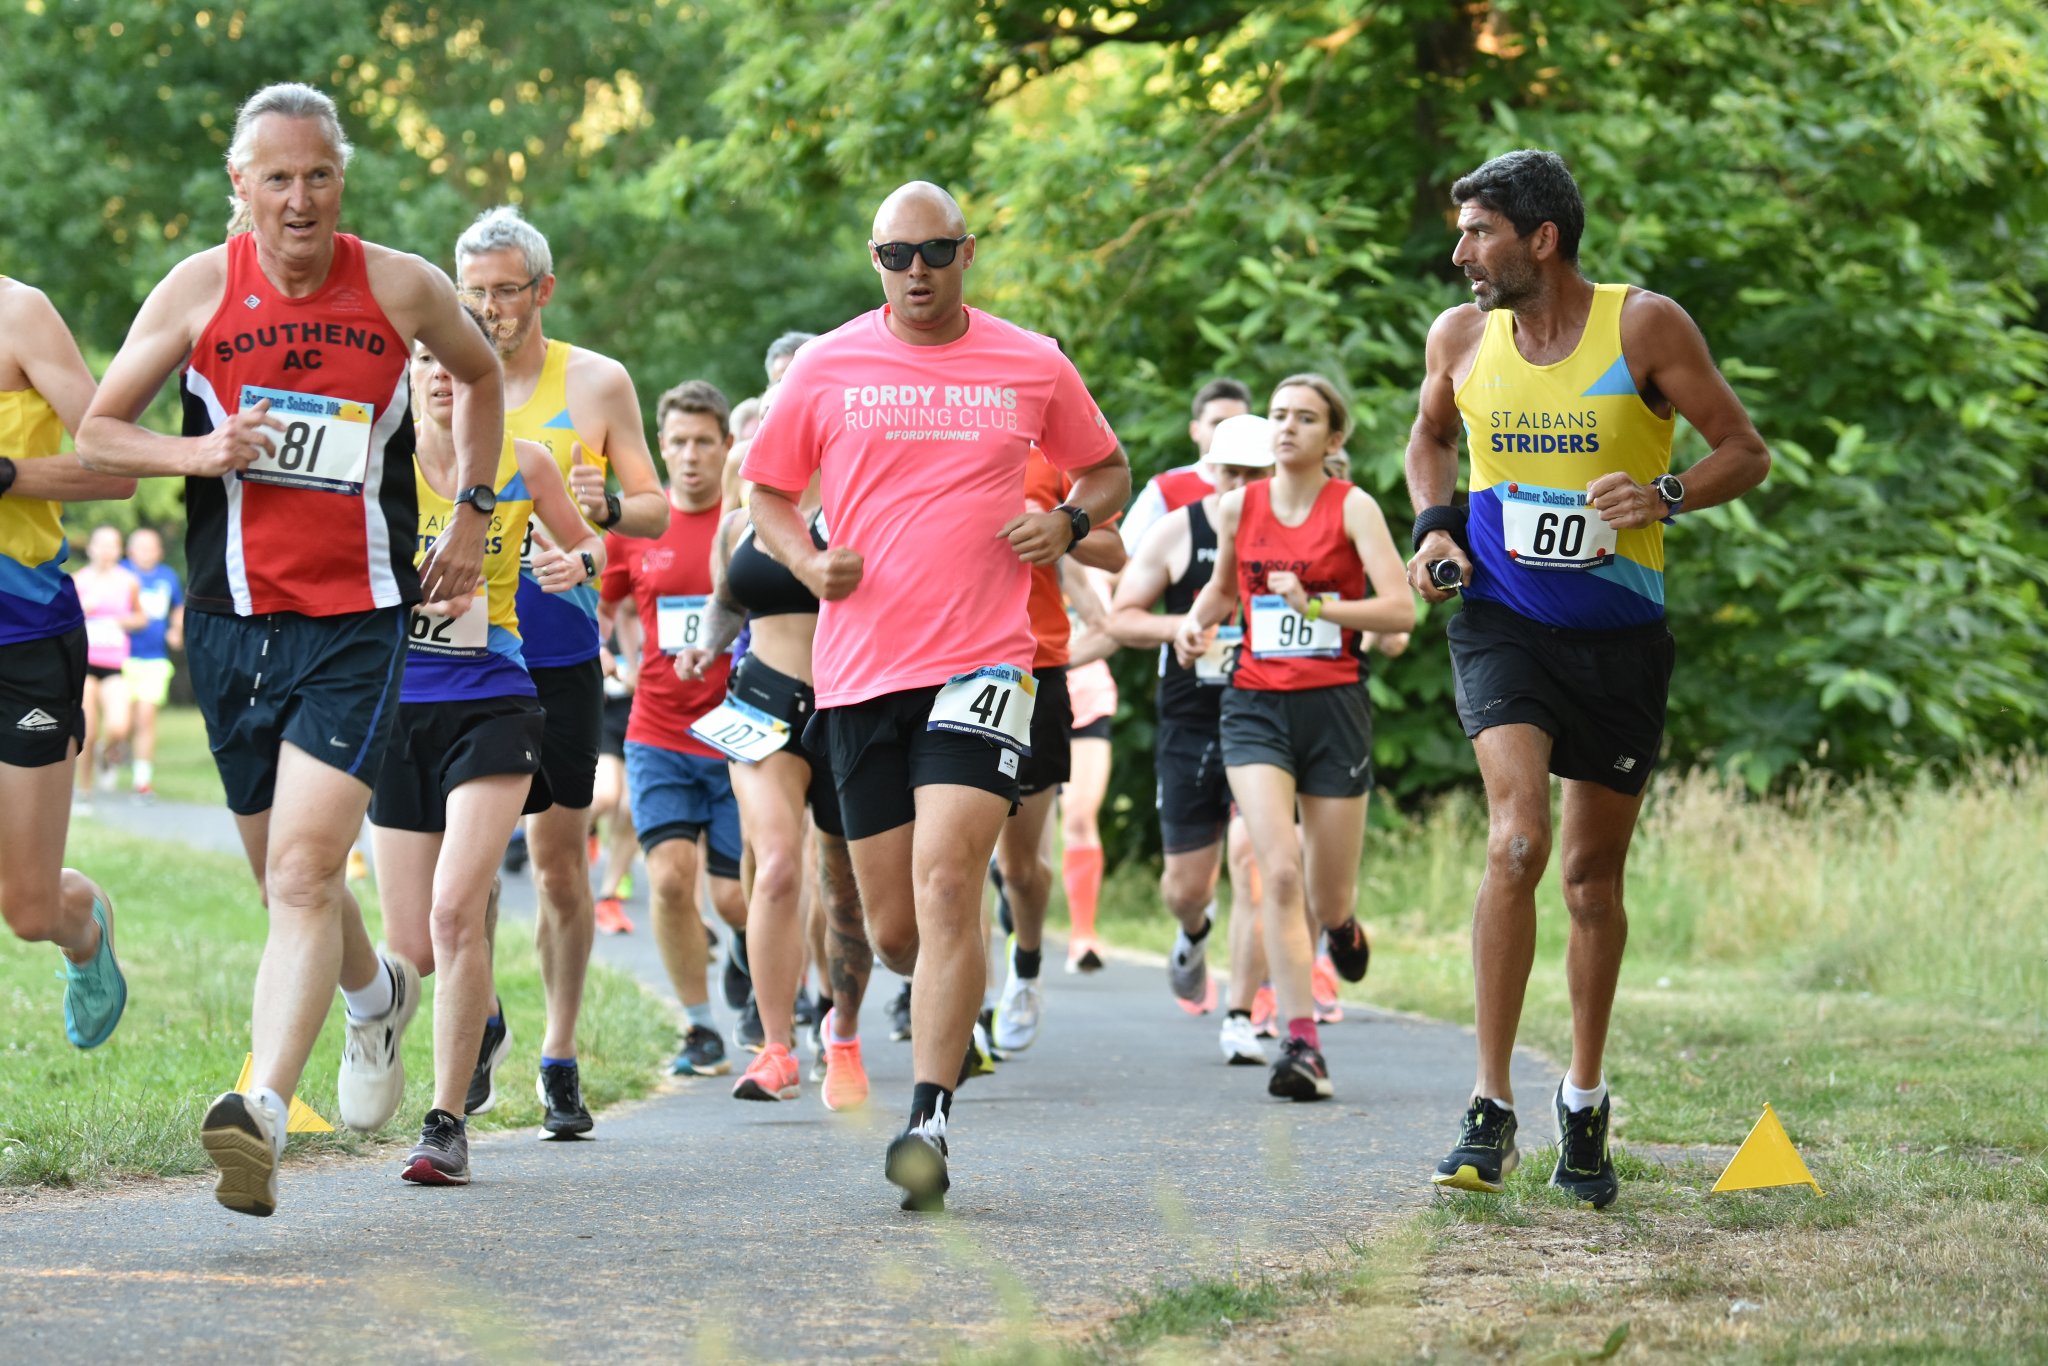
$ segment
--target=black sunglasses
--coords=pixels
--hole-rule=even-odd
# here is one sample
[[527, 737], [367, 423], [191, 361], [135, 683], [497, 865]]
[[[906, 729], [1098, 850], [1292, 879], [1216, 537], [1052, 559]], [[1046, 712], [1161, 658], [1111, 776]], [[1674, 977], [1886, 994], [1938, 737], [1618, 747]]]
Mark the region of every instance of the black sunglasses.
[[964, 234], [958, 237], [933, 239], [915, 244], [904, 242], [868, 243], [883, 268], [892, 272], [907, 271], [911, 266], [914, 256], [922, 255], [927, 265], [934, 269], [942, 269], [952, 264], [960, 247], [972, 234]]

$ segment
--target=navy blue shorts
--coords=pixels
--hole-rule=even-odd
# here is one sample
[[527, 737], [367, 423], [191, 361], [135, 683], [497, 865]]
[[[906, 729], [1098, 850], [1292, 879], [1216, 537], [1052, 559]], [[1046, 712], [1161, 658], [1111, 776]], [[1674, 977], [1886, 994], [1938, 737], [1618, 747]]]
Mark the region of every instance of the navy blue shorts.
[[643, 849], [649, 852], [672, 837], [695, 841], [700, 834], [707, 836], [708, 852], [705, 865], [712, 877], [736, 879], [740, 876], [741, 841], [738, 809], [725, 760], [678, 752], [628, 740], [624, 746], [628, 791], [635, 826]]
[[373, 787], [394, 729], [405, 655], [408, 608], [395, 607], [326, 617], [284, 613], [247, 617], [195, 610], [187, 613], [186, 646], [194, 693], [204, 719], [229, 809], [239, 815], [257, 815], [272, 806], [281, 746], [285, 742]]

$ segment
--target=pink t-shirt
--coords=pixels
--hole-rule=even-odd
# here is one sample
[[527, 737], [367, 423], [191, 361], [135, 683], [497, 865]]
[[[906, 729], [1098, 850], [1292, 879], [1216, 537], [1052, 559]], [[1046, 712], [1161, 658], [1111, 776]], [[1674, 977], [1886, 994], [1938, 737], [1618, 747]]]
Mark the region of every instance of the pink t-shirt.
[[1026, 461], [1034, 442], [1062, 469], [1077, 470], [1101, 463], [1117, 451], [1117, 440], [1074, 368], [1050, 339], [971, 308], [967, 335], [946, 345], [917, 347], [888, 332], [885, 308], [861, 316], [802, 348], [742, 465], [744, 479], [796, 495], [822, 467], [822, 500], [831, 542], [863, 555], [863, 581], [848, 598], [822, 604], [813, 656], [819, 707], [842, 706], [933, 684], [989, 664], [1031, 668], [1035, 646], [1026, 608], [1030, 573], [998, 531], [1023, 510]]
[[130, 644], [123, 621], [138, 610], [140, 581], [127, 569], [116, 566], [102, 573], [87, 565], [73, 577], [87, 625], [88, 665], [99, 668], [120, 669], [130, 654]]

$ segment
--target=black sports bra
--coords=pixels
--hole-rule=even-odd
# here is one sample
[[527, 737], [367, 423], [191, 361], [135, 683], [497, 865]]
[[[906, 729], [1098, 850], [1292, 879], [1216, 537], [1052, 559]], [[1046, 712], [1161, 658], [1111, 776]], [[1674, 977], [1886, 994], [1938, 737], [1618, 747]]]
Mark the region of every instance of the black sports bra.
[[[726, 585], [735, 600], [753, 617], [800, 614], [817, 615], [819, 602], [790, 570], [759, 547], [750, 522], [734, 548], [726, 572]], [[812, 518], [809, 529], [813, 544], [820, 549], [826, 548], [822, 512]]]

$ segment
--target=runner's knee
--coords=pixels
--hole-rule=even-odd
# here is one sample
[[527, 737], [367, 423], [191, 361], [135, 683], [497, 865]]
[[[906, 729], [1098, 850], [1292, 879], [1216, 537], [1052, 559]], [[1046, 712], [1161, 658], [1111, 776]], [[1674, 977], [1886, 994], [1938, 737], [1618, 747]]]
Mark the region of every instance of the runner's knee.
[[1525, 823], [1508, 822], [1495, 827], [1488, 836], [1488, 876], [1519, 886], [1533, 887], [1540, 879], [1550, 857], [1550, 837], [1547, 831]]
[[1567, 859], [1561, 871], [1563, 899], [1573, 920], [1580, 923], [1599, 923], [1623, 911], [1622, 879], [1618, 871], [1596, 866], [1590, 862]]

